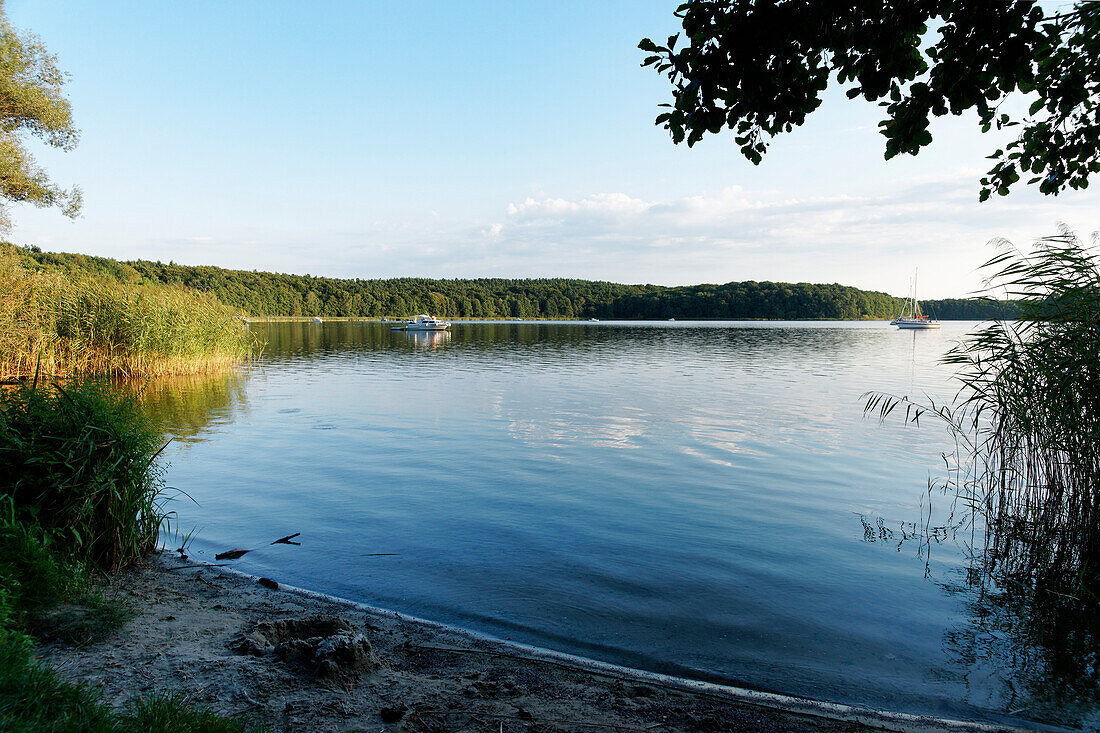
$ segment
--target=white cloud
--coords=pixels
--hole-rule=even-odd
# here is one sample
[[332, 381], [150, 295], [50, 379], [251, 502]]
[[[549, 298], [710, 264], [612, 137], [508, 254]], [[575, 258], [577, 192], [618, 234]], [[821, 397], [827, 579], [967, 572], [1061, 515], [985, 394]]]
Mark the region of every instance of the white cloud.
[[1021, 192], [1013, 198], [978, 204], [974, 170], [956, 169], [938, 176], [915, 179], [882, 195], [858, 196], [841, 193], [794, 199], [768, 190], [748, 191], [735, 185], [713, 193], [666, 200], [647, 200], [619, 192], [590, 194], [573, 200], [559, 197], [528, 198], [506, 205], [504, 218], [483, 228], [491, 244], [472, 259], [474, 252], [460, 244], [461, 235], [449, 249], [451, 266], [466, 273], [487, 275], [587, 277], [621, 281], [678, 284], [753, 279], [837, 282], [902, 293], [915, 267], [924, 271], [928, 297], [961, 296], [978, 289], [980, 278], [974, 269], [991, 254], [986, 244], [993, 236], [1007, 236], [1023, 243], [1054, 230], [1057, 221], [1079, 219], [1086, 228], [1100, 223], [1100, 209], [1085, 198], [1051, 200]]
[[795, 196], [776, 190], [732, 186], [682, 197], [645, 197], [623, 191], [597, 192], [571, 196], [541, 195], [497, 203], [498, 217], [465, 214], [365, 216], [358, 226], [345, 221], [327, 231], [304, 226], [297, 229], [254, 227], [199, 236], [180, 234], [145, 239], [138, 231], [114, 239], [116, 249], [103, 254], [125, 258], [138, 257], [343, 277], [566, 277], [668, 285], [745, 280], [835, 282], [902, 295], [915, 268], [919, 267], [922, 297], [964, 296], [980, 287], [979, 265], [992, 255], [987, 241], [1001, 235], [1021, 245], [1054, 231], [1062, 220], [1084, 236], [1100, 226], [1100, 205], [1085, 192], [1049, 198], [1024, 189], [979, 205], [975, 171], [960, 169], [929, 177], [914, 178], [856, 194], [842, 187], [832, 192], [827, 182], [817, 184], [818, 195]]
[[510, 203], [507, 208], [508, 216], [518, 220], [535, 221], [560, 220], [570, 218], [583, 217], [593, 219], [612, 219], [620, 217], [636, 216], [645, 212], [650, 205], [645, 202], [622, 193], [600, 193], [575, 201], [558, 198], [546, 198], [540, 201], [529, 198], [519, 205]]

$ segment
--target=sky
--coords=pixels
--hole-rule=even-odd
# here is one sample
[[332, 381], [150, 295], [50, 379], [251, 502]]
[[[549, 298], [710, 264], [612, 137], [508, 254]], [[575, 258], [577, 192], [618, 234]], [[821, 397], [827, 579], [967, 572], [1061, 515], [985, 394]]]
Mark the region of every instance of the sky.
[[742, 281], [833, 282], [905, 296], [917, 271], [921, 298], [963, 297], [981, 288], [980, 265], [995, 253], [989, 241], [1000, 236], [1022, 247], [1066, 224], [1084, 237], [1100, 227], [1100, 199], [1090, 190], [1045, 197], [1019, 183], [1009, 196], [978, 204], [978, 181], [1003, 138], [980, 134], [974, 116], [936, 120], [933, 145], [918, 156], [884, 161], [879, 108], [834, 89], [803, 127], [773, 140], [761, 166], [743, 160], [730, 134], [710, 137], [692, 148], [675, 144], [652, 120], [671, 96], [669, 80], [639, 65], [645, 55], [635, 47], [642, 37], [661, 39], [676, 31], [675, 0], [613, 0], [542, 3], [193, 0], [187, 3], [85, 2], [6, 0], [10, 22], [36, 32], [70, 75], [67, 88], [82, 141], [72, 153], [30, 144], [57, 184], [83, 188], [83, 216], [71, 222], [56, 211], [13, 206], [12, 241], [54, 251], [337, 277], [564, 277], [672, 285]]

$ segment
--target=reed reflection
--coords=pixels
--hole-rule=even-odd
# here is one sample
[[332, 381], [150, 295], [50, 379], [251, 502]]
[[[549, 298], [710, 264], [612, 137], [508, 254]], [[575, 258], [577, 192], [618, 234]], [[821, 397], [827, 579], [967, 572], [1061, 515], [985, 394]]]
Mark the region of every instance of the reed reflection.
[[[965, 506], [933, 484], [922, 503], [921, 519], [889, 527], [882, 517], [859, 516], [865, 540], [899, 552], [912, 547], [915, 558], [924, 565], [925, 577], [948, 594], [964, 601], [965, 620], [943, 632], [943, 647], [957, 673], [957, 680], [983, 699], [971, 702], [1009, 714], [1047, 723], [1094, 729], [1100, 726], [1100, 626], [1100, 589], [1075, 556], [1058, 550], [1057, 543], [1039, 542], [998, 520], [990, 521], [982, 511]], [[940, 545], [965, 547], [968, 560], [959, 573], [936, 573], [933, 556]]]
[[165, 376], [121, 383], [119, 387], [134, 395], [140, 410], [152, 420], [162, 426], [166, 438], [185, 443], [201, 441], [218, 426], [227, 424], [238, 418], [247, 408], [246, 374], [234, 369], [214, 374]]

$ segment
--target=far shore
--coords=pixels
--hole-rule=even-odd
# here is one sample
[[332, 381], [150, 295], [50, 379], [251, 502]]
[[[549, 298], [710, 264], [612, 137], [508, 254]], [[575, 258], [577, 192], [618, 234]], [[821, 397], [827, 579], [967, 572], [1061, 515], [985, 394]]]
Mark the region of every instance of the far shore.
[[[165, 552], [111, 579], [104, 592], [129, 603], [137, 615], [125, 627], [101, 641], [76, 648], [55, 642], [42, 645], [39, 655], [67, 678], [99, 685], [107, 701], [119, 705], [137, 693], [179, 691], [222, 714], [236, 715], [288, 731], [563, 731], [1002, 731], [1004, 727], [889, 713], [704, 683], [633, 670], [495, 639], [247, 576], [218, 566], [195, 563]], [[360, 667], [339, 667], [324, 676], [281, 647], [266, 646], [274, 628], [317, 629], [336, 624], [368, 651], [358, 659]], [[312, 630], [289, 639], [290, 649], [300, 649]]]
[[[481, 318], [444, 316], [456, 323], [510, 323], [514, 322], [547, 323], [559, 322], [566, 323], [615, 322], [793, 322], [807, 322], [839, 323], [846, 322], [877, 322], [887, 323], [889, 319], [881, 318], [847, 319], [763, 319], [741, 318], [655, 318], [651, 319], [637, 318], [618, 318], [610, 317], [593, 320], [589, 318], [548, 318], [544, 317], [518, 318], [505, 317]], [[319, 317], [324, 322], [354, 322], [397, 323], [411, 318], [411, 316], [389, 316], [384, 317], [290, 316], [250, 316], [244, 319], [250, 323], [304, 322], [309, 324]], [[949, 322], [953, 319], [940, 319], [941, 322]]]

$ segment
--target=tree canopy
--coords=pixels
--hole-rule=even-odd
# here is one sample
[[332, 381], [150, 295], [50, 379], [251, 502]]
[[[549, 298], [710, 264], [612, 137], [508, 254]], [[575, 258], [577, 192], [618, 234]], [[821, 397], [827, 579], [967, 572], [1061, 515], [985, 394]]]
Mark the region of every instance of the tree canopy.
[[[692, 0], [676, 8], [684, 31], [669, 37], [664, 45], [643, 38], [638, 47], [651, 54], [641, 63], [669, 76], [674, 101], [656, 119], [677, 143], [695, 144], [705, 136], [731, 129], [744, 157], [759, 165], [772, 137], [801, 125], [822, 102], [822, 95], [831, 83], [847, 86], [847, 96], [880, 103], [886, 114], [878, 126], [886, 139], [885, 158], [916, 153], [931, 143], [930, 118], [975, 110], [982, 131], [1019, 126], [1019, 136], [989, 156], [996, 164], [981, 180], [981, 201], [995, 192], [1003, 196], [1024, 175], [1046, 195], [1087, 187], [1089, 174], [1100, 171], [1100, 1], [1080, 0], [1065, 11], [1047, 15], [1035, 0], [851, 0], [842, 4], [811, 0]], [[1004, 111], [1003, 102], [1018, 92], [1032, 100], [1027, 112], [1018, 116]]]
[[0, 228], [10, 228], [10, 217], [5, 204], [9, 202], [27, 202], [40, 207], [58, 206], [66, 216], [73, 218], [78, 215], [81, 204], [81, 191], [75, 187], [65, 190], [51, 182], [46, 172], [37, 165], [24, 144], [28, 136], [36, 137], [51, 146], [69, 151], [77, 144], [78, 132], [73, 124], [70, 102], [63, 96], [62, 89], [66, 76], [58, 66], [56, 57], [50, 54], [37, 36], [14, 29], [7, 18], [0, 0]]
[[[841, 320], [888, 319], [901, 312], [903, 300], [890, 295], [837, 284], [745, 282], [683, 286], [633, 285], [571, 279], [512, 279], [490, 278], [441, 280], [420, 278], [374, 279], [340, 279], [301, 275], [229, 270], [214, 267], [143, 261], [125, 262], [77, 254], [47, 253], [32, 248], [19, 250], [25, 267], [36, 269], [89, 272], [97, 277], [129, 283], [154, 282], [187, 287], [214, 294], [220, 301], [254, 315], [352, 317], [408, 316], [421, 311], [448, 318], [649, 319], [837, 319]], [[989, 301], [951, 299], [923, 302], [924, 309], [942, 319], [978, 320], [1013, 317], [1012, 305]]]

